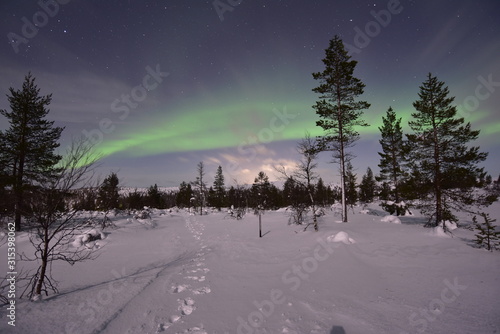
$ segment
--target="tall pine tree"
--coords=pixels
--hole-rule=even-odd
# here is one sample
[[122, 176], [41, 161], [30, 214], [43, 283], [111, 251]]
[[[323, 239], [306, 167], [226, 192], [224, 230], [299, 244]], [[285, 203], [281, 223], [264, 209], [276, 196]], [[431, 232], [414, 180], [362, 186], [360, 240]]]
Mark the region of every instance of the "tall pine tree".
[[17, 231], [21, 231], [21, 217], [27, 214], [24, 203], [27, 192], [33, 187], [45, 183], [57, 174], [56, 166], [62, 157], [54, 152], [59, 146], [58, 140], [64, 128], [54, 126], [54, 121], [49, 121], [45, 119], [49, 112], [47, 106], [51, 103], [52, 95], [40, 96], [40, 90], [35, 84], [35, 78], [29, 73], [25, 78], [21, 90], [9, 89], [8, 100], [12, 111], [0, 110], [0, 114], [7, 118], [10, 125], [8, 129], [0, 133], [0, 144], [1, 142], [0, 160], [7, 171], [7, 183], [12, 187], [15, 213], [15, 226]]
[[457, 221], [453, 211], [457, 210], [461, 211], [472, 205], [489, 205], [495, 198], [482, 195], [478, 192], [474, 192], [474, 188], [479, 186], [478, 182], [485, 173], [477, 164], [487, 159], [487, 153], [479, 152], [479, 147], [469, 146], [468, 143], [478, 138], [479, 132], [471, 129], [470, 123], [465, 123], [464, 118], [457, 117], [457, 109], [452, 104], [455, 98], [449, 96], [449, 90], [444, 83], [429, 73], [426, 81], [420, 86], [419, 99], [412, 104], [417, 111], [412, 114], [413, 120], [408, 123], [413, 133], [407, 135], [411, 158], [410, 165], [415, 185], [420, 196], [420, 210], [430, 218], [427, 226], [437, 226], [441, 224], [446, 231], [445, 220]]
[[313, 73], [313, 78], [319, 81], [320, 85], [312, 90], [320, 95], [320, 99], [313, 107], [321, 119], [315, 123], [325, 130], [325, 135], [319, 138], [321, 149], [325, 151], [333, 151], [333, 158], [338, 162], [341, 181], [342, 207], [342, 221], [347, 223], [346, 180], [346, 163], [352, 159], [352, 155], [347, 151], [359, 138], [359, 133], [355, 130], [355, 126], [369, 126], [366, 122], [361, 119], [363, 109], [369, 108], [370, 104], [365, 101], [356, 101], [357, 97], [363, 94], [365, 85], [357, 78], [352, 75], [358, 61], [351, 60], [340, 37], [336, 36], [330, 41], [329, 46], [325, 51], [326, 55], [323, 61], [326, 69], [322, 72]]

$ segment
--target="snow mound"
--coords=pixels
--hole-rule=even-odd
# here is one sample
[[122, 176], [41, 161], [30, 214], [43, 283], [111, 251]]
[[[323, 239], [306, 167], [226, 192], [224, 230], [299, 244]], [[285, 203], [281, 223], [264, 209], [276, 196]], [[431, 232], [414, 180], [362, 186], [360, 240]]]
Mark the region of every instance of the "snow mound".
[[451, 234], [444, 231], [443, 226], [440, 224], [439, 226], [432, 228], [430, 234], [434, 236], [439, 237], [447, 238], [451, 237]]
[[97, 229], [92, 229], [87, 231], [80, 235], [76, 236], [75, 240], [72, 242], [72, 246], [76, 248], [78, 248], [90, 242], [98, 240], [102, 240], [106, 238], [106, 236], [101, 230]]
[[450, 232], [458, 228], [457, 224], [454, 222], [448, 221], [444, 221], [447, 231], [445, 231], [442, 224], [439, 224], [439, 226], [432, 228], [430, 234], [434, 236], [447, 238], [452, 236]]
[[392, 215], [387, 215], [380, 220], [383, 222], [387, 222], [395, 224], [401, 224], [401, 220], [397, 217]]
[[446, 228], [451, 231], [457, 229], [458, 227], [456, 223], [454, 222], [449, 221], [445, 221]]
[[348, 233], [341, 231], [334, 235], [331, 235], [327, 237], [327, 241], [330, 242], [342, 242], [345, 244], [351, 244], [355, 243], [355, 240], [349, 237]]

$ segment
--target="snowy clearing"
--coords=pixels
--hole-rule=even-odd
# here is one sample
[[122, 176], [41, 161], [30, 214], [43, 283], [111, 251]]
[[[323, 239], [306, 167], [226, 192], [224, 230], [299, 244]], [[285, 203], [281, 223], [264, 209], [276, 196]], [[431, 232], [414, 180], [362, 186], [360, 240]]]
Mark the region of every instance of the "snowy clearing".
[[[217, 212], [204, 216], [192, 215], [187, 212], [154, 211], [150, 220], [138, 220], [126, 215], [113, 218], [117, 229], [92, 230], [76, 239], [75, 246], [81, 246], [89, 235], [99, 236], [100, 255], [97, 259], [72, 266], [62, 263], [53, 263], [54, 277], [60, 281], [60, 293], [36, 302], [18, 300], [16, 304], [16, 327], [7, 325], [6, 306], [2, 307], [1, 333], [59, 333], [76, 334], [99, 333], [196, 333], [204, 334], [241, 333], [323, 333], [334, 334], [397, 333], [500, 333], [499, 301], [500, 283], [500, 254], [472, 247], [475, 232], [461, 228], [453, 230], [453, 236], [440, 237], [442, 232], [422, 228], [422, 217], [395, 217], [401, 224], [382, 223], [383, 211], [374, 203], [369, 211], [380, 215], [356, 213], [349, 216], [349, 223], [337, 224], [339, 217], [329, 210], [319, 220], [319, 232], [303, 231], [303, 226], [287, 225], [288, 217], [284, 211], [267, 212], [262, 216], [263, 238], [258, 237], [258, 217], [249, 213], [241, 220], [224, 219], [226, 212]], [[19, 233], [17, 239], [18, 250], [28, 252], [30, 248], [27, 234]], [[488, 212], [497, 218], [500, 206], [497, 202]], [[19, 262], [18, 267], [27, 267], [33, 264]], [[470, 222], [472, 217], [463, 217], [463, 222]], [[3, 255], [7, 248], [4, 244], [0, 249]]]

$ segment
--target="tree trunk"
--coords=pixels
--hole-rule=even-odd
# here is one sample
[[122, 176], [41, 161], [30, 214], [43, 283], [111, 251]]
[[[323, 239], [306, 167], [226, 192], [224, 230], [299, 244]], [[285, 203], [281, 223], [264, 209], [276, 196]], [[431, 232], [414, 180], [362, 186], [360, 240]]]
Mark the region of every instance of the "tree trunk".
[[21, 231], [21, 217], [23, 202], [23, 187], [24, 165], [24, 154], [21, 154], [19, 161], [19, 166], [18, 164], [17, 169], [15, 172], [15, 184], [14, 188], [15, 196], [15, 227], [16, 231]]
[[36, 288], [35, 295], [41, 295], [43, 285], [45, 278], [48, 261], [48, 246], [49, 246], [47, 238], [47, 231], [45, 231], [44, 242], [43, 248], [44, 246], [43, 252], [41, 257], [41, 261], [42, 261], [40, 273], [37, 284]]
[[[443, 218], [442, 200], [441, 177], [440, 162], [440, 158], [441, 154], [440, 153], [438, 137], [437, 130], [437, 126], [433, 120], [434, 132], [434, 167], [434, 188], [436, 199], [436, 218], [435, 227], [439, 226], [439, 225]], [[443, 227], [446, 231], [445, 225], [443, 220]]]
[[311, 202], [313, 214], [313, 219], [314, 227], [315, 231], [318, 231], [318, 227], [315, 207], [315, 202], [312, 193], [310, 189], [310, 186], [308, 186], [308, 190]]
[[342, 105], [341, 104], [340, 94], [341, 93], [337, 92], [337, 98], [338, 116], [339, 114], [338, 120], [339, 132], [340, 152], [340, 157], [341, 179], [341, 185], [342, 207], [342, 222], [347, 222], [347, 211], [345, 179], [345, 161], [344, 142], [343, 125], [342, 118], [343, 114], [341, 110]]
[[342, 222], [347, 222], [347, 206], [346, 199], [345, 178], [345, 164], [344, 160], [343, 153], [341, 153], [341, 159], [340, 163], [341, 167], [341, 191], [342, 211]]

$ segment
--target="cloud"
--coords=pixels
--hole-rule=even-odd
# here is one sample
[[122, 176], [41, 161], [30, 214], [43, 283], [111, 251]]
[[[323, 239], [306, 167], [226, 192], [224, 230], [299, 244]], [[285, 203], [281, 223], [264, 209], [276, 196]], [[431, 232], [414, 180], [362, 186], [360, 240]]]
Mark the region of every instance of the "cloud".
[[207, 164], [212, 165], [221, 165], [221, 160], [215, 157], [205, 157], [203, 160], [207, 162]]

